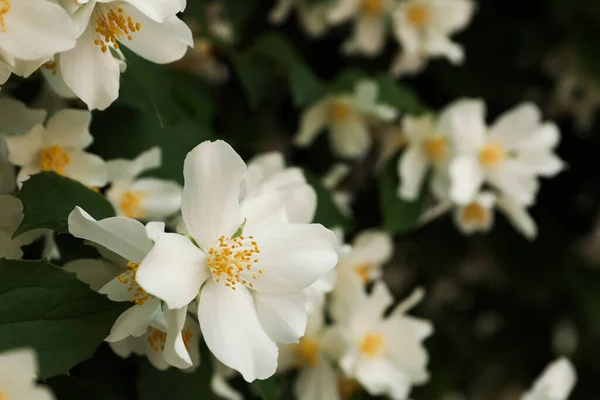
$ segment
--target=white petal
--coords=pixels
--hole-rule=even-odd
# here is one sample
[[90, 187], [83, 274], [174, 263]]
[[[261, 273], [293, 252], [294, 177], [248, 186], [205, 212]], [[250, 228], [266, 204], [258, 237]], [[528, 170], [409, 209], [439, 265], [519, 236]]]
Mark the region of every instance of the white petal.
[[400, 177], [400, 185], [398, 191], [399, 198], [409, 201], [413, 201], [417, 199], [420, 193], [421, 189], [429, 164], [429, 160], [418, 145], [415, 145], [408, 148], [400, 158], [398, 166], [398, 173]]
[[490, 183], [499, 189], [505, 194], [512, 197], [518, 202], [525, 205], [530, 205], [534, 203], [539, 187], [538, 181], [531, 171], [527, 167], [516, 160], [505, 160], [501, 166], [495, 170], [489, 172], [488, 175]]
[[508, 111], [499, 117], [490, 129], [490, 139], [497, 141], [505, 148], [513, 149], [517, 147], [521, 141], [525, 139], [537, 129], [540, 124], [541, 118], [541, 113], [538, 107], [532, 103], [524, 103]]
[[106, 162], [107, 166], [109, 181], [130, 179], [134, 179], [139, 175], [146, 171], [155, 169], [160, 167], [162, 162], [162, 155], [160, 147], [153, 147], [139, 154], [134, 160], [118, 159], [110, 160]]
[[63, 270], [76, 274], [77, 278], [86, 283], [94, 290], [97, 291], [124, 271], [122, 268], [113, 263], [98, 259], [80, 259], [78, 260], [70, 261], [63, 266]]
[[484, 172], [476, 156], [474, 155], [457, 156], [450, 164], [449, 169], [451, 180], [450, 196], [452, 200], [459, 204], [466, 204], [474, 198], [484, 181]]
[[387, 309], [391, 306], [394, 300], [386, 284], [382, 281], [377, 281], [374, 286], [372, 292], [368, 297], [367, 300], [354, 310], [349, 325], [351, 331], [356, 335], [362, 337], [367, 332], [375, 327], [382, 318]]
[[150, 250], [153, 244], [151, 240], [147, 237], [144, 225], [135, 220], [121, 217], [113, 217], [97, 221], [86, 212], [78, 206], [68, 216], [69, 231], [73, 236], [94, 242], [114, 252], [131, 262], [138, 262], [142, 260]]
[[359, 117], [350, 117], [347, 122], [336, 124], [331, 124], [330, 129], [331, 146], [334, 153], [342, 157], [353, 158], [363, 158], [369, 150], [372, 142], [368, 127], [365, 122]]
[[304, 298], [301, 292], [278, 295], [256, 292], [254, 294], [254, 303], [259, 320], [263, 328], [272, 340], [278, 343], [298, 343], [298, 339], [304, 335], [307, 323], [307, 315], [304, 304]]
[[368, 56], [374, 56], [380, 53], [385, 43], [386, 34], [385, 27], [385, 23], [383, 19], [379, 17], [362, 16], [358, 18], [355, 28], [356, 29], [355, 36], [357, 44], [362, 53]]
[[152, 316], [156, 310], [160, 305], [160, 301], [157, 299], [151, 299], [140, 305], [134, 305], [120, 315], [115, 322], [111, 330], [110, 334], [105, 340], [108, 342], [118, 342], [142, 330], [145, 331], [150, 322]]
[[23, 103], [17, 100], [8, 97], [0, 98], [0, 132], [19, 135], [24, 134], [32, 129], [36, 125], [44, 123], [47, 113], [44, 109], [30, 109]]
[[184, 174], [185, 182], [182, 200], [182, 214], [187, 228], [200, 247], [207, 251], [218, 239], [222, 235], [229, 236], [234, 234], [242, 223], [242, 219], [239, 213], [240, 186], [246, 171], [246, 165], [238, 154], [226, 143], [220, 140], [213, 142], [206, 141], [199, 145], [187, 155], [184, 165]]
[[24, 166], [29, 164], [38, 163], [39, 152], [42, 150], [43, 144], [43, 139], [45, 128], [41, 125], [35, 125], [26, 135], [12, 136], [4, 136], [4, 139], [8, 148], [9, 154], [9, 161], [15, 165]]
[[179, 211], [181, 206], [182, 188], [177, 182], [151, 178], [145, 178], [136, 181], [131, 188], [135, 192], [142, 192], [143, 194], [141, 206], [145, 213], [144, 220], [161, 220]]
[[470, 152], [479, 150], [486, 142], [485, 105], [482, 100], [470, 99], [462, 99], [452, 103], [444, 108], [439, 117], [439, 121], [438, 125], [440, 134], [452, 138], [454, 146], [459, 153], [464, 152]]
[[317, 136], [327, 124], [328, 119], [329, 99], [325, 99], [320, 101], [304, 111], [301, 117], [299, 130], [294, 139], [294, 144], [299, 147], [309, 147], [315, 140]]
[[[186, 0], [120, 0], [133, 6], [148, 17], [158, 22], [160, 22], [171, 16], [184, 11], [186, 4]], [[98, 0], [102, 2], [110, 2], [114, 0]]]
[[359, 11], [360, 4], [360, 0], [343, 0], [337, 2], [334, 6], [329, 9], [328, 16], [328, 21], [333, 24], [338, 24], [345, 21], [349, 19]]
[[338, 378], [335, 371], [328, 361], [321, 357], [319, 364], [315, 367], [306, 367], [301, 369], [294, 385], [295, 394], [298, 400], [340, 400], [340, 394], [338, 388]]
[[276, 24], [281, 24], [284, 20], [288, 18], [289, 15], [292, 11], [295, 4], [295, 0], [278, 0], [276, 4], [269, 13], [269, 19], [271, 23]]
[[0, 354], [0, 376], [2, 376], [4, 382], [9, 382], [15, 386], [24, 386], [26, 387], [33, 384], [36, 375], [38, 371], [35, 352], [31, 349], [22, 349], [10, 350]]
[[517, 156], [517, 160], [534, 174], [545, 177], [552, 177], [556, 175], [565, 168], [564, 162], [554, 154], [546, 150], [542, 149], [537, 151], [523, 151]]
[[357, 236], [352, 245], [352, 252], [349, 256], [344, 258], [343, 263], [348, 258], [354, 266], [364, 263], [379, 265], [386, 263], [391, 259], [393, 252], [393, 237], [386, 232], [370, 229], [360, 232]]
[[136, 276], [139, 285], [149, 293], [162, 299], [170, 309], [177, 309], [185, 306], [197, 296], [203, 283], [211, 276], [206, 263], [206, 256], [186, 237], [178, 234], [164, 233], [158, 239], [139, 267]]
[[576, 372], [571, 362], [565, 358], [561, 358], [548, 365], [539, 378], [535, 381], [531, 390], [523, 395], [522, 400], [535, 400], [539, 399], [566, 400], [569, 396], [576, 382]]
[[191, 367], [193, 363], [187, 349], [183, 339], [182, 332], [185, 324], [187, 312], [187, 305], [179, 309], [167, 310], [164, 313], [168, 325], [167, 334], [163, 356], [169, 364], [180, 369], [185, 369]]
[[501, 196], [498, 200], [497, 205], [499, 210], [502, 211], [516, 229], [527, 238], [531, 240], [535, 239], [537, 235], [537, 226], [534, 220], [528, 213], [524, 206], [521, 205], [512, 199], [506, 196]]
[[78, 181], [89, 187], [101, 187], [105, 186], [108, 180], [108, 176], [104, 160], [98, 156], [81, 151], [75, 151], [70, 153], [71, 161], [65, 168], [64, 171], [65, 176]]
[[46, 145], [58, 145], [64, 147], [78, 149], [85, 149], [92, 143], [93, 139], [89, 131], [92, 116], [89, 111], [70, 109], [60, 110], [50, 118], [46, 126], [46, 130], [44, 136]]
[[560, 133], [557, 125], [553, 123], [545, 123], [538, 128], [533, 132], [530, 133], [527, 137], [523, 138], [519, 144], [519, 150], [523, 151], [528, 150], [533, 150], [552, 149], [557, 146], [560, 139]]
[[394, 400], [403, 400], [407, 398], [411, 388], [411, 384], [409, 378], [405, 375], [401, 369], [395, 366], [388, 360], [384, 358], [375, 358], [373, 359], [364, 359], [358, 366], [356, 373], [356, 379], [365, 389], [370, 395], [387, 395]]
[[210, 280], [203, 288], [200, 298], [198, 315], [203, 336], [209, 349], [223, 364], [240, 372], [246, 381], [251, 382], [257, 379], [266, 379], [274, 374], [277, 366], [278, 349], [276, 345], [269, 337], [260, 324], [250, 293], [244, 287], [239, 285], [235, 291], [223, 285]]

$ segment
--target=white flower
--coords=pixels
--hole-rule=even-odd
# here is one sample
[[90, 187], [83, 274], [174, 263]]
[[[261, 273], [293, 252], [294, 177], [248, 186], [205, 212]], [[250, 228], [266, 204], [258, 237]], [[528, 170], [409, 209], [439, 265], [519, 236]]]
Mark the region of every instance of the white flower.
[[355, 87], [354, 93], [350, 95], [328, 96], [306, 110], [301, 117], [299, 132], [295, 135], [295, 144], [300, 147], [307, 147], [311, 145], [321, 131], [325, 128], [329, 130], [331, 146], [334, 153], [338, 156], [352, 158], [359, 158], [365, 155], [371, 147], [371, 140], [367, 117], [373, 117], [378, 120], [389, 121], [395, 119], [397, 112], [393, 107], [377, 103], [377, 99], [379, 90], [376, 83], [369, 81], [359, 81]]
[[89, 262], [80, 262], [68, 266], [68, 270], [77, 274], [79, 278], [96, 288], [100, 285], [99, 292], [107, 295], [111, 300], [120, 302], [127, 301], [134, 305], [120, 315], [113, 326], [109, 335], [105, 340], [109, 342], [119, 342], [131, 336], [139, 337], [147, 334], [149, 326], [156, 326], [156, 322], [162, 320], [156, 316], [163, 310], [164, 315], [164, 323], [158, 325], [158, 329], [166, 332], [166, 344], [163, 355], [166, 362], [181, 369], [192, 367], [192, 361], [186, 348], [182, 333], [187, 311], [187, 306], [167, 310], [162, 307], [161, 300], [149, 294], [139, 286], [137, 276], [140, 263], [144, 263], [156, 239], [164, 230], [164, 224], [159, 222], [150, 222], [145, 226], [136, 220], [123, 217], [112, 217], [97, 221], [77, 206], [68, 217], [69, 231], [73, 236], [84, 239], [101, 246], [123, 259], [108, 255], [120, 268], [120, 272], [115, 273], [115, 266], [96, 262], [91, 266]]
[[106, 109], [118, 96], [120, 75], [125, 65], [125, 59], [118, 49], [121, 44], [149, 61], [161, 64], [173, 62], [183, 57], [189, 47], [194, 46], [191, 31], [175, 14], [185, 9], [185, 0], [162, 1], [158, 0], [147, 1], [133, 0], [91, 0], [87, 1], [77, 0], [68, 6], [77, 27], [79, 36], [73, 49], [60, 53], [57, 57], [59, 71], [67, 86], [92, 109]]
[[394, 300], [383, 282], [376, 282], [371, 295], [359, 306], [353, 309], [346, 327], [342, 330], [346, 343], [346, 349], [340, 361], [340, 366], [347, 376], [355, 378], [371, 395], [387, 395], [393, 399], [402, 400], [406, 399], [413, 385], [425, 383], [429, 378], [426, 368], [428, 356], [421, 342], [432, 333], [432, 324], [428, 321], [405, 315], [406, 311], [415, 304], [415, 299], [422, 295], [412, 296], [404, 303], [400, 303], [386, 319], [383, 315]]
[[488, 130], [485, 123], [485, 106], [481, 100], [458, 100], [449, 106], [440, 118], [439, 125], [440, 132], [447, 133], [452, 139], [456, 154], [449, 167], [451, 181], [450, 196], [458, 204], [465, 204], [471, 201], [486, 181], [520, 204], [529, 205], [533, 203], [539, 187], [537, 176], [551, 177], [563, 170], [564, 164], [553, 152], [559, 140], [560, 135], [557, 126], [552, 123], [542, 123], [540, 111], [534, 104], [525, 103], [503, 114]]
[[402, 129], [406, 142], [406, 148], [398, 163], [398, 172], [400, 179], [400, 185], [398, 189], [398, 196], [404, 200], [413, 201], [417, 199], [421, 191], [422, 184], [430, 167], [439, 168], [445, 168], [452, 155], [453, 150], [447, 133], [438, 129], [436, 117], [429, 115], [425, 115], [421, 117], [414, 117], [406, 116], [402, 122]]
[[343, 47], [343, 51], [350, 54], [355, 53], [360, 53], [371, 57], [380, 53], [385, 45], [385, 40], [388, 32], [389, 18], [394, 5], [394, 0], [337, 0], [337, 3], [332, 6], [328, 13], [328, 19], [331, 24], [338, 24], [354, 18], [353, 32], [351, 38], [344, 43]]
[[157, 146], [143, 153], [133, 160], [117, 159], [106, 162], [108, 173], [108, 180], [112, 183], [110, 188], [106, 192], [106, 196], [119, 215], [131, 218], [156, 221], [162, 220], [180, 210], [182, 188], [177, 182], [153, 178], [137, 178], [144, 172], [161, 167], [161, 150]]
[[399, 75], [405, 73], [413, 73], [419, 71], [429, 57], [445, 57], [455, 64], [461, 63], [465, 57], [462, 47], [450, 40], [449, 36], [465, 28], [471, 19], [475, 8], [474, 2], [470, 0], [409, 0], [400, 3], [396, 8], [393, 14], [395, 36], [402, 46], [402, 50], [392, 67], [392, 74]]
[[164, 300], [170, 309], [183, 307], [199, 297], [198, 317], [203, 337], [210, 351], [224, 364], [240, 372], [247, 381], [267, 378], [275, 372], [278, 352], [275, 342], [294, 343], [303, 334], [306, 326], [306, 314], [302, 291], [334, 267], [337, 261], [335, 235], [320, 225], [292, 224], [285, 222], [285, 208], [278, 192], [269, 192], [261, 202], [254, 198], [240, 204], [243, 182], [248, 168], [236, 152], [225, 141], [203, 142], [188, 154], [184, 167], [185, 181], [182, 204], [182, 217], [193, 241], [178, 234], [162, 234], [140, 266], [137, 275], [138, 283], [148, 292]]
[[13, 135], [21, 135], [27, 133], [36, 125], [43, 124], [48, 113], [42, 109], [35, 109], [27, 107], [25, 104], [17, 100], [6, 97], [4, 98], [0, 98], [0, 132]]
[[342, 214], [347, 217], [352, 217], [352, 213], [351, 204], [353, 200], [353, 196], [351, 192], [337, 189], [338, 185], [347, 177], [350, 172], [350, 168], [348, 165], [341, 163], [336, 163], [322, 176], [321, 181], [324, 187], [331, 192], [332, 199], [334, 204]]
[[30, 244], [37, 239], [43, 234], [42, 230], [35, 230], [24, 233], [13, 239], [13, 235], [23, 219], [23, 207], [21, 201], [14, 196], [6, 195], [0, 195], [0, 222], [0, 258], [15, 259], [21, 259], [23, 255], [21, 247]]
[[0, 398], [11, 400], [53, 400], [54, 396], [47, 388], [37, 385], [36, 380], [38, 369], [35, 352], [30, 349], [20, 349], [0, 353]]
[[532, 388], [520, 398], [523, 400], [566, 400], [569, 396], [576, 382], [576, 372], [573, 366], [569, 360], [565, 358], [560, 358], [547, 366], [543, 373], [534, 383]]
[[296, 380], [293, 386], [295, 395], [298, 400], [337, 400], [341, 398], [338, 388], [338, 377], [334, 365], [340, 354], [339, 338], [338, 333], [334, 328], [325, 328], [324, 323], [323, 309], [317, 309], [309, 315], [305, 336], [300, 339], [299, 344], [284, 345], [280, 346], [279, 366], [277, 371], [284, 372], [294, 368], [299, 368]]
[[91, 112], [67, 109], [57, 113], [48, 120], [46, 127], [42, 125], [37, 125], [24, 135], [16, 136], [4, 135], [9, 151], [9, 160], [12, 164], [22, 167], [16, 179], [20, 182], [27, 180], [29, 176], [44, 171], [52, 171], [78, 181], [90, 187], [103, 187], [107, 181], [107, 170], [104, 162], [100, 157], [82, 151], [92, 143], [93, 139], [89, 131], [89, 127], [91, 120]]
[[28, 76], [55, 53], [74, 48], [76, 35], [74, 26], [68, 15], [59, 5], [47, 0], [0, 0], [0, 84], [4, 84], [12, 72], [22, 76]]
[[270, 21], [274, 24], [281, 24], [287, 19], [294, 8], [297, 10], [299, 18], [303, 28], [310, 36], [315, 37], [321, 36], [326, 32], [327, 26], [327, 13], [330, 5], [325, 2], [314, 4], [310, 4], [310, 0], [278, 0], [276, 5], [269, 14]]

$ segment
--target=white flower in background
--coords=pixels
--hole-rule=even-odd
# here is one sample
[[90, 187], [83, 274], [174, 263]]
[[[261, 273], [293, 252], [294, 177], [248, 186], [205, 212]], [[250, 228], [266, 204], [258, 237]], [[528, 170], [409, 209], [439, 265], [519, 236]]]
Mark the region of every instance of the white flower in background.
[[376, 82], [364, 80], [357, 83], [353, 94], [326, 97], [306, 110], [301, 117], [299, 132], [295, 136], [295, 144], [300, 147], [308, 147], [313, 143], [319, 133], [325, 128], [329, 130], [330, 140], [333, 152], [338, 156], [350, 158], [359, 158], [365, 156], [371, 146], [372, 142], [369, 130], [369, 117], [382, 121], [389, 122], [396, 118], [397, 112], [394, 108], [377, 102], [379, 90]]
[[38, 371], [36, 356], [34, 351], [30, 349], [19, 349], [0, 353], [0, 398], [8, 400], [52, 400], [55, 398], [50, 390], [36, 383], [36, 378]]
[[191, 30], [175, 15], [185, 9], [186, 0], [158, 1], [146, 1], [124, 0], [120, 1], [104, 0], [100, 1], [62, 0], [63, 5], [69, 10], [78, 29], [78, 38], [74, 48], [60, 53], [55, 60], [58, 64], [59, 72], [67, 86], [92, 109], [105, 110], [118, 96], [120, 74], [125, 67], [125, 59], [119, 49], [120, 45], [124, 45], [140, 56], [154, 63], [163, 64], [179, 60], [193, 44]]
[[211, 390], [220, 398], [227, 400], [243, 400], [244, 398], [241, 394], [231, 387], [228, 380], [236, 375], [236, 371], [226, 366], [213, 357], [213, 375], [211, 379]]
[[565, 358], [560, 358], [547, 366], [540, 377], [534, 383], [532, 388], [520, 398], [523, 400], [566, 400], [569, 396], [576, 382], [576, 372], [573, 366], [569, 360]]
[[347, 376], [355, 379], [372, 395], [386, 395], [395, 400], [406, 400], [413, 385], [425, 383], [429, 378], [427, 371], [428, 355], [422, 343], [433, 331], [431, 322], [406, 315], [404, 314], [419, 301], [422, 296], [419, 292], [398, 305], [388, 317], [384, 317], [386, 310], [392, 305], [393, 299], [384, 283], [380, 281], [376, 283], [371, 294], [358, 307], [354, 307], [346, 325], [341, 329], [345, 342], [345, 350], [339, 364]]
[[394, 75], [419, 72], [429, 58], [438, 57], [444, 57], [456, 64], [462, 63], [464, 59], [464, 53], [462, 47], [450, 40], [450, 36], [464, 29], [470, 21], [475, 9], [475, 3], [470, 0], [410, 0], [399, 3], [392, 14], [394, 25], [395, 36], [403, 47], [393, 64], [391, 71]]
[[10, 163], [9, 159], [8, 148], [5, 141], [3, 137], [0, 137], [0, 194], [10, 194], [15, 190], [16, 186], [16, 177], [15, 170], [14, 166]]
[[182, 189], [178, 182], [154, 178], [137, 178], [144, 172], [161, 167], [161, 148], [155, 147], [142, 153], [133, 160], [118, 159], [107, 161], [106, 165], [108, 172], [108, 180], [112, 184], [106, 192], [106, 196], [115, 209], [118, 215], [136, 219], [159, 221], [179, 211], [180, 206]]
[[91, 120], [91, 113], [86, 111], [67, 109], [57, 113], [49, 119], [45, 128], [42, 124], [34, 126], [28, 133], [18, 136], [4, 135], [9, 151], [9, 162], [21, 167], [17, 177], [18, 182], [26, 181], [29, 176], [44, 171], [51, 171], [78, 181], [90, 187], [103, 187], [107, 181], [107, 170], [104, 162], [100, 157], [83, 151], [92, 143], [93, 138], [89, 132], [89, 127]]
[[53, 54], [73, 48], [75, 44], [76, 33], [73, 24], [68, 15], [59, 5], [47, 0], [0, 0], [0, 84], [5, 83], [12, 73], [23, 76], [28, 76], [43, 63], [51, 58]]
[[20, 200], [13, 196], [9, 195], [0, 195], [0, 210], [3, 210], [0, 214], [0, 258], [15, 259], [21, 259], [23, 255], [21, 247], [30, 244], [42, 235], [41, 230], [35, 230], [24, 233], [13, 239], [13, 235], [23, 219], [23, 206]]
[[282, 24], [289, 16], [294, 9], [296, 9], [301, 24], [303, 28], [310, 36], [315, 37], [321, 36], [326, 32], [328, 24], [327, 15], [330, 5], [326, 2], [311, 4], [311, 0], [278, 0], [276, 5], [269, 14], [269, 20], [274, 24]]
[[[177, 309], [167, 310], [162, 307], [161, 300], [149, 294], [140, 287], [137, 277], [140, 264], [144, 262], [154, 245], [154, 241], [164, 232], [164, 224], [159, 222], [150, 222], [145, 226], [136, 220], [123, 217], [112, 217], [97, 221], [77, 206], [68, 217], [69, 231], [73, 236], [84, 239], [101, 246], [115, 254], [109, 257], [119, 267], [115, 274], [115, 266], [97, 262], [93, 264], [82, 262], [68, 265], [68, 270], [77, 274], [79, 278], [96, 288], [102, 284], [98, 291], [108, 296], [111, 300], [121, 302], [130, 301], [133, 306], [119, 316], [112, 328], [110, 334], [105, 340], [109, 342], [119, 342], [131, 336], [140, 337], [148, 334], [148, 327], [154, 325], [159, 321], [158, 329], [166, 332], [166, 343], [163, 354], [165, 361], [178, 368], [185, 369], [192, 366], [192, 361], [185, 345], [182, 331], [187, 312], [187, 304]], [[156, 317], [163, 309], [164, 319]]]
[[558, 127], [552, 123], [542, 123], [539, 108], [532, 103], [525, 103], [505, 113], [488, 129], [485, 122], [485, 106], [482, 101], [466, 99], [451, 104], [440, 117], [438, 130], [451, 137], [456, 154], [449, 167], [451, 181], [450, 196], [457, 204], [469, 203], [479, 191], [483, 184], [487, 182], [518, 203], [528, 206], [533, 203], [539, 187], [537, 176], [551, 177], [557, 174], [564, 168], [564, 164], [553, 152], [560, 138]]
[[406, 148], [398, 161], [398, 172], [400, 179], [400, 185], [398, 189], [398, 197], [408, 201], [413, 201], [417, 199], [421, 191], [423, 182], [430, 167], [437, 169], [446, 167], [452, 155], [452, 146], [447, 133], [438, 129], [437, 120], [432, 114], [419, 117], [406, 116], [401, 123], [406, 142]]
[[334, 328], [324, 326], [324, 314], [322, 309], [317, 309], [309, 315], [306, 332], [298, 344], [281, 345], [280, 350], [278, 372], [286, 372], [292, 369], [298, 368], [298, 373], [293, 388], [297, 400], [337, 400], [341, 398], [338, 387], [338, 376], [334, 366], [342, 350], [338, 339], [337, 332]]
[[360, 303], [364, 297], [364, 289], [367, 283], [382, 278], [382, 268], [391, 258], [393, 254], [393, 241], [391, 236], [385, 232], [374, 230], [367, 230], [359, 233], [350, 246], [346, 247], [340, 257], [336, 270], [338, 275], [336, 284], [331, 296], [330, 309], [332, 315], [336, 321], [346, 321], [349, 313], [353, 311], [351, 304]]
[[43, 124], [48, 113], [42, 109], [36, 109], [27, 107], [24, 103], [15, 99], [5, 97], [0, 99], [0, 132], [13, 135], [21, 135], [27, 133], [36, 125]]
[[390, 21], [390, 15], [395, 3], [393, 0], [339, 0], [328, 10], [328, 21], [335, 25], [354, 19], [354, 23], [352, 35], [343, 45], [343, 51], [348, 54], [360, 53], [372, 57], [378, 55], [383, 49], [389, 29]]
[[188, 154], [184, 167], [185, 182], [182, 203], [182, 216], [192, 240], [178, 234], [162, 234], [137, 270], [137, 282], [149, 293], [162, 299], [171, 310], [184, 307], [194, 300], [199, 299], [198, 315], [201, 331], [208, 348], [223, 364], [240, 372], [247, 381], [267, 378], [275, 372], [278, 352], [276, 343], [295, 343], [304, 333], [307, 319], [302, 291], [334, 267], [337, 261], [335, 236], [332, 232], [317, 224], [291, 224], [286, 221], [285, 206], [280, 192], [270, 191], [260, 198], [254, 197], [240, 203], [247, 167], [237, 153], [223, 141], [203, 142]]
[[335, 163], [321, 179], [323, 186], [331, 192], [333, 202], [342, 214], [347, 217], [352, 217], [352, 213], [351, 204], [353, 200], [353, 196], [351, 192], [337, 189], [340, 184], [350, 173], [350, 168], [347, 164], [339, 163]]

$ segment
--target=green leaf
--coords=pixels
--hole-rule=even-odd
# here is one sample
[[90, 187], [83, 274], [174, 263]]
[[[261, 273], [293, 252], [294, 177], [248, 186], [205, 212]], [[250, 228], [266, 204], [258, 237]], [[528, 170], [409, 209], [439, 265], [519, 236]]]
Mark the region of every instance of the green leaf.
[[268, 63], [265, 59], [251, 52], [243, 51], [233, 56], [232, 59], [233, 66], [240, 80], [251, 107], [255, 109], [266, 99], [273, 84], [273, 80], [276, 73], [273, 65]]
[[391, 77], [386, 75], [382, 75], [376, 79], [380, 91], [379, 96], [379, 102], [396, 107], [401, 112], [411, 114], [420, 114], [428, 110], [427, 108], [412, 90], [404, 86], [399, 84]]
[[68, 372], [73, 366], [90, 357], [108, 334], [116, 318], [130, 306], [130, 302], [120, 303], [112, 302], [102, 295], [95, 292], [73, 275], [45, 261], [21, 261], [0, 259], [0, 338], [0, 351], [17, 348], [32, 347], [37, 351], [40, 368], [39, 378], [43, 379]]
[[315, 76], [311, 70], [301, 65], [292, 68], [289, 76], [290, 84], [290, 89], [292, 93], [293, 101], [296, 106], [302, 106], [316, 101], [323, 97], [325, 93], [324, 87], [320, 80]]
[[393, 157], [386, 165], [382, 171], [379, 184], [380, 204], [383, 216], [383, 228], [392, 233], [400, 234], [405, 233], [415, 228], [420, 217], [424, 209], [424, 198], [425, 188], [417, 201], [409, 202], [403, 200], [398, 197], [397, 192], [399, 185], [399, 178], [397, 172], [398, 157]]
[[264, 380], [258, 380], [254, 381], [251, 385], [254, 390], [258, 393], [262, 400], [277, 400], [277, 386], [275, 378], [271, 378]]
[[108, 218], [115, 215], [113, 207], [104, 197], [78, 182], [51, 172], [44, 172], [32, 176], [25, 182], [17, 197], [23, 202], [24, 218], [14, 235], [15, 237], [22, 233], [39, 228], [51, 229], [57, 232], [68, 233], [68, 216], [75, 206], [80, 206], [96, 219]]
[[314, 221], [323, 225], [329, 228], [342, 227], [346, 233], [353, 229], [353, 221], [342, 214], [339, 209], [333, 201], [332, 194], [328, 189], [324, 187], [319, 178], [305, 170], [304, 173], [307, 181], [315, 190], [317, 194], [318, 200], [317, 208]]

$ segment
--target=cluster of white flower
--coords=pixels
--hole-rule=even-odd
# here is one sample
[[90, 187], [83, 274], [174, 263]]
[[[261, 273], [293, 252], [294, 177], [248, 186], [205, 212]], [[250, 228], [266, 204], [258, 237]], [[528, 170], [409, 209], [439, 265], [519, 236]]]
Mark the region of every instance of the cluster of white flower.
[[475, 9], [475, 3], [470, 0], [341, 0], [325, 1], [314, 4], [309, 0], [279, 0], [277, 6], [271, 11], [270, 18], [273, 23], [282, 23], [293, 9], [297, 10], [302, 24], [307, 33], [315, 37], [323, 35], [328, 28], [353, 20], [352, 36], [342, 45], [342, 51], [346, 54], [361, 54], [372, 58], [383, 51], [388, 35], [392, 35], [401, 47], [390, 69], [392, 75], [413, 74], [420, 71], [430, 58], [444, 57], [456, 65], [464, 61], [464, 53], [461, 46], [451, 41], [450, 36], [464, 29], [470, 21]]

